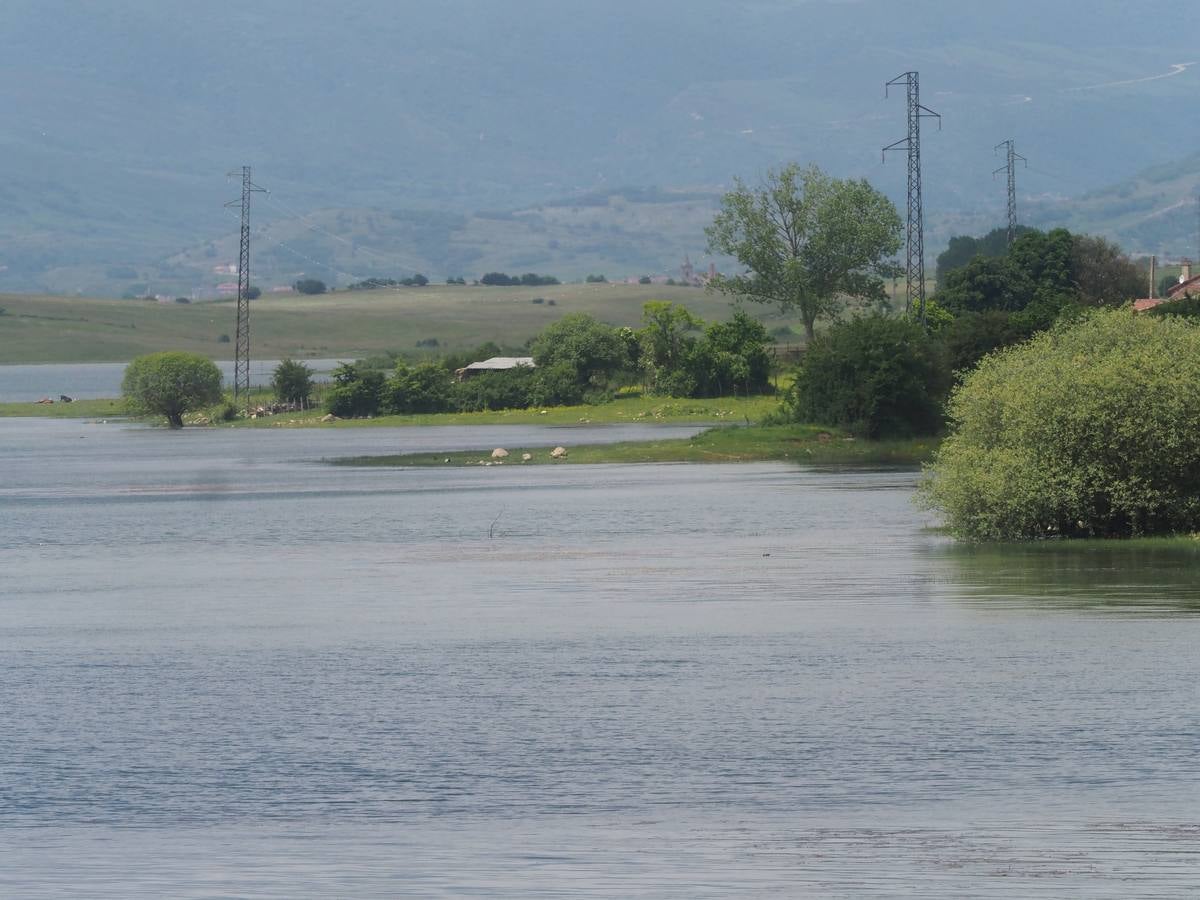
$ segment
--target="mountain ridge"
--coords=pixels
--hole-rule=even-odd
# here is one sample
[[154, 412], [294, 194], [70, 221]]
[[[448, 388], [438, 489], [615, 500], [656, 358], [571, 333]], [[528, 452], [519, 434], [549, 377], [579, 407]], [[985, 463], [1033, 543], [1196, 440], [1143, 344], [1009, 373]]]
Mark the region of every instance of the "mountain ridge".
[[[95, 275], [113, 266], [135, 266], [152, 274], [178, 253], [226, 238], [229, 223], [220, 204], [237, 193], [222, 175], [244, 163], [293, 210], [430, 209], [474, 218], [480, 210], [520, 211], [629, 185], [718, 194], [736, 174], [752, 182], [768, 167], [792, 160], [817, 163], [836, 176], [867, 177], [899, 203], [904, 197], [904, 162], [879, 163], [879, 148], [904, 136], [904, 98], [884, 99], [883, 82], [907, 68], [920, 68], [924, 102], [945, 117], [941, 134], [928, 123], [923, 148], [929, 245], [946, 232], [989, 227], [1001, 217], [1002, 191], [990, 179], [992, 144], [1011, 136], [1031, 162], [1020, 183], [1030, 221], [1050, 220], [1055, 203], [1124, 181], [1131, 173], [1171, 162], [1200, 140], [1200, 124], [1184, 114], [1200, 83], [1200, 68], [1188, 65], [1197, 11], [1181, 0], [1148, 0], [1135, 14], [1111, 0], [1041, 4], [1019, 0], [999, 10], [934, 0], [902, 8], [879, 0], [758, 2], [660, 0], [656, 4], [454, 0], [432, 7], [358, 0], [338, 9], [317, 0], [261, 0], [251, 8], [231, 0], [118, 0], [86, 7], [68, 0], [9, 0], [0, 11], [0, 153], [10, 173], [0, 183], [0, 290], [121, 291], [122, 284]], [[652, 256], [642, 251], [610, 257], [607, 266], [643, 267]], [[1166, 226], [1145, 241], [1172, 242]]]

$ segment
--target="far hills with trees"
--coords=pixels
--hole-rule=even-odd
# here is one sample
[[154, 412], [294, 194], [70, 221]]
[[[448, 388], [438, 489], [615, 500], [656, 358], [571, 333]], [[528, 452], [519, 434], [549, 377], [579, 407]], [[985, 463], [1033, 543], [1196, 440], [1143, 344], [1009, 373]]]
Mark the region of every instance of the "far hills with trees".
[[1130, 251], [1180, 254], [1192, 250], [1192, 220], [1178, 204], [1200, 184], [1200, 120], [1188, 114], [1200, 77], [1193, 48], [1189, 0], [1150, 0], [1136, 9], [1108, 0], [1085, 4], [977, 4], [932, 0], [916, 10], [885, 1], [740, 3], [735, 0], [672, 0], [629, 7], [618, 17], [602, 4], [465, 1], [395, 11], [394, 4], [365, 0], [346, 10], [313, 0], [236, 2], [8, 0], [0, 11], [0, 98], [7, 172], [0, 193], [0, 288], [119, 296], [138, 287], [179, 297], [237, 257], [228, 245], [238, 223], [221, 208], [233, 194], [223, 174], [245, 163], [272, 194], [255, 198], [255, 226], [268, 229], [253, 251], [255, 279], [265, 288], [311, 277], [342, 285], [372, 277], [469, 275], [495, 271], [552, 273], [563, 279], [666, 272], [702, 246], [702, 228], [735, 173], [753, 175], [792, 159], [814, 161], [838, 178], [867, 178], [894, 201], [903, 200], [904, 166], [879, 164], [878, 149], [904, 133], [903, 102], [882, 99], [882, 82], [907, 68], [920, 68], [924, 101], [943, 115], [946, 129], [924, 143], [928, 247], [956, 233], [981, 233], [999, 218], [1004, 188], [990, 179], [993, 144], [1010, 135], [1031, 163], [1018, 182], [1024, 222], [1112, 236]]

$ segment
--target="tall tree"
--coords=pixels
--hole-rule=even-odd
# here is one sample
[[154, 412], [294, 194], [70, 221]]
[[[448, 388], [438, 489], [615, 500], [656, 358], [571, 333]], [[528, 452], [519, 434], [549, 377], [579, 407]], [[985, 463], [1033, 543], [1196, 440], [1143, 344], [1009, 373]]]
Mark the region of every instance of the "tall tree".
[[1147, 273], [1115, 244], [1099, 236], [1085, 235], [1072, 235], [1072, 269], [1081, 304], [1088, 306], [1119, 306], [1141, 296], [1146, 289]]
[[903, 223], [893, 203], [863, 180], [843, 180], [832, 178], [813, 165], [806, 168], [793, 164], [768, 172], [760, 187], [752, 189], [736, 178], [734, 191], [725, 194], [713, 223], [706, 230], [710, 251], [732, 256], [746, 269], [742, 274], [715, 278], [713, 288], [759, 302], [777, 303], [784, 310], [795, 309], [800, 313], [808, 340], [812, 340], [817, 319], [834, 311], [839, 297], [883, 299], [884, 285], [881, 276], [887, 257], [899, 250]]

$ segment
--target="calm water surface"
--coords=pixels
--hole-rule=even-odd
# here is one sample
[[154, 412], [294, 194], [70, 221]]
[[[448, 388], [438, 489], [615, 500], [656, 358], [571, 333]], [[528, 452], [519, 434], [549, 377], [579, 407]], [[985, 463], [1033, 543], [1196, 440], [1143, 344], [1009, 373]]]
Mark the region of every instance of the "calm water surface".
[[344, 454], [629, 438], [633, 429], [428, 429], [329, 431], [168, 430], [9, 418], [0, 429], [0, 896], [513, 897], [1188, 897], [1200, 893], [1200, 726], [1195, 677], [1200, 581], [1191, 551], [1126, 548], [967, 551], [950, 545], [910, 503], [915, 473], [799, 469], [783, 465], [519, 467], [376, 470], [325, 467], [320, 458]]
[[[20, 364], [0, 365], [0, 402], [33, 402], [47, 396], [56, 400], [63, 394], [76, 399], [99, 399], [119, 397], [121, 393], [120, 386], [127, 363], [83, 363], [79, 364]], [[250, 379], [253, 386], [269, 385], [273, 371], [280, 360], [250, 360]], [[314, 371], [314, 381], [328, 381], [330, 373], [341, 361], [332, 359], [301, 360]], [[227, 384], [231, 386], [234, 375], [234, 361], [215, 361]]]

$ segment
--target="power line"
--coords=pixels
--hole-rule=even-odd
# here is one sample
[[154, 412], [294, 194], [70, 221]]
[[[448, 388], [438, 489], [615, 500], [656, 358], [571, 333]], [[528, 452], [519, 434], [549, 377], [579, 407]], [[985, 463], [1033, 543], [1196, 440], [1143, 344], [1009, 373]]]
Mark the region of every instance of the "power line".
[[891, 86], [903, 84], [907, 87], [908, 115], [908, 132], [907, 137], [883, 148], [882, 155], [885, 161], [887, 151], [906, 148], [908, 160], [907, 233], [906, 253], [907, 285], [906, 313], [910, 313], [915, 299], [920, 321], [925, 324], [925, 289], [923, 235], [923, 210], [920, 153], [920, 121], [924, 118], [936, 118], [941, 129], [941, 116], [919, 103], [919, 74], [915, 71], [909, 71], [885, 83], [885, 98]]
[[[255, 192], [267, 193], [264, 189], [254, 185], [251, 179], [251, 166], [243, 166], [241, 170], [242, 191], [240, 200], [229, 201], [225, 206], [230, 207], [240, 202], [240, 247], [238, 271], [237, 315], [235, 353], [234, 403], [242, 396], [249, 407], [250, 397], [249, 271], [250, 267], [250, 195]], [[227, 177], [236, 176], [236, 172], [231, 171]]]
[[360, 274], [344, 271], [328, 263], [314, 258], [308, 255], [284, 242], [271, 237], [267, 231], [267, 226], [262, 226], [254, 232], [255, 237], [261, 238], [270, 244], [312, 264], [327, 270], [339, 276], [347, 277], [351, 282], [370, 280]]
[[1011, 247], [1016, 235], [1017, 224], [1016, 199], [1015, 162], [1019, 159], [1028, 165], [1026, 158], [1016, 153], [1014, 139], [1009, 139], [996, 145], [994, 152], [1002, 147], [1006, 147], [1006, 165], [994, 170], [993, 177], [1001, 172], [1007, 172], [1007, 246]]

